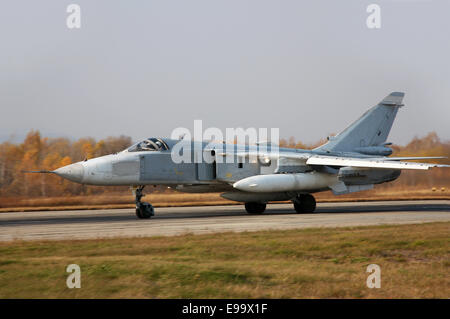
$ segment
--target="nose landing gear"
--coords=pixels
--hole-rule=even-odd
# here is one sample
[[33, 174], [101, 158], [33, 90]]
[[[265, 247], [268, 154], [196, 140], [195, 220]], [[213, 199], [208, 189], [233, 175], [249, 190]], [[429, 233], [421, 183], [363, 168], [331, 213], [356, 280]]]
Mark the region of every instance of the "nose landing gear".
[[141, 202], [141, 198], [142, 198], [144, 194], [142, 192], [145, 186], [140, 186], [136, 188], [133, 188], [132, 190], [135, 196], [136, 210], [136, 216], [141, 219], [146, 219], [150, 218], [155, 215], [154, 214], [154, 209], [152, 205], [150, 203], [146, 202]]

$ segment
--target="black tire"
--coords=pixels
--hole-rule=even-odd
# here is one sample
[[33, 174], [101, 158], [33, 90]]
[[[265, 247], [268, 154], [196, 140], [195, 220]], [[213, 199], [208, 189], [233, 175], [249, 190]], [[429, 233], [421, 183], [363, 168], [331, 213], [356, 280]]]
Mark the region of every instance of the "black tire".
[[154, 210], [152, 205], [146, 202], [142, 202], [136, 210], [136, 215], [141, 219], [148, 219], [154, 216]]
[[140, 219], [144, 218], [143, 217], [142, 218], [140, 210], [137, 206], [136, 208], [136, 216]]
[[315, 199], [312, 195], [308, 194], [300, 194], [297, 199], [293, 201], [294, 207], [297, 213], [312, 213], [315, 211], [316, 207], [316, 203]]
[[266, 208], [266, 204], [262, 203], [259, 203], [254, 202], [250, 203], [245, 203], [245, 208], [248, 214], [261, 214], [264, 212]]

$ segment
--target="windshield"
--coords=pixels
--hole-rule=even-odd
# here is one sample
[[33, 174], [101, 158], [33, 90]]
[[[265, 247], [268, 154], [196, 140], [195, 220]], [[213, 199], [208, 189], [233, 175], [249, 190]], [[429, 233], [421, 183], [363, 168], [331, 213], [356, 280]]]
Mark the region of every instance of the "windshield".
[[149, 138], [132, 146], [128, 149], [129, 152], [146, 151], [159, 151], [168, 150], [169, 148], [165, 142], [162, 139], [158, 138]]

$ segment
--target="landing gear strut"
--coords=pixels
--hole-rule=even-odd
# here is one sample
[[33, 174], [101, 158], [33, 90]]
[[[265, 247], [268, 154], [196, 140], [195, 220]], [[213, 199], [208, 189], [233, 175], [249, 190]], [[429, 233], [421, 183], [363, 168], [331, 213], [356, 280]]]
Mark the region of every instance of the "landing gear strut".
[[146, 219], [150, 218], [155, 215], [154, 214], [154, 209], [152, 205], [150, 203], [146, 202], [141, 202], [141, 199], [144, 194], [142, 192], [145, 186], [140, 186], [135, 189], [133, 189], [133, 192], [135, 196], [136, 210], [136, 216], [141, 219]]
[[316, 207], [316, 203], [315, 199], [312, 195], [308, 194], [301, 194], [295, 198], [293, 201], [294, 207], [297, 213], [312, 213], [314, 212]]
[[261, 214], [265, 211], [266, 207], [266, 204], [262, 203], [252, 202], [247, 202], [249, 203], [245, 203], [245, 208], [248, 214]]

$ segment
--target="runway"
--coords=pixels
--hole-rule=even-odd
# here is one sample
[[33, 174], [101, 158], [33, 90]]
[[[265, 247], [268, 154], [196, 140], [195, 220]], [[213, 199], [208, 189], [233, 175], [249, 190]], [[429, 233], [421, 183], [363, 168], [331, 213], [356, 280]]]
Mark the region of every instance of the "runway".
[[147, 220], [137, 219], [133, 209], [57, 211], [0, 213], [0, 241], [25, 240], [87, 239], [98, 238], [154, 236], [167, 236], [190, 233], [195, 234], [234, 231], [238, 232], [277, 229], [286, 229], [320, 227], [338, 227], [395, 224], [408, 224], [444, 221], [450, 221], [450, 200], [432, 200], [428, 201], [404, 201], [319, 203], [315, 214], [296, 214], [291, 204], [269, 204], [265, 213], [261, 215], [248, 215], [242, 205], [189, 207], [156, 208], [154, 217]]

